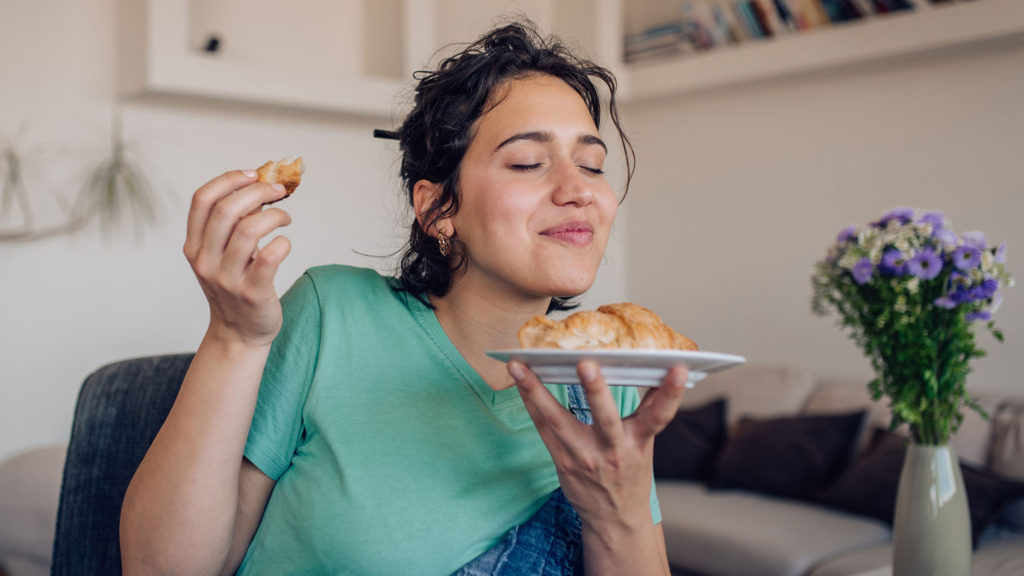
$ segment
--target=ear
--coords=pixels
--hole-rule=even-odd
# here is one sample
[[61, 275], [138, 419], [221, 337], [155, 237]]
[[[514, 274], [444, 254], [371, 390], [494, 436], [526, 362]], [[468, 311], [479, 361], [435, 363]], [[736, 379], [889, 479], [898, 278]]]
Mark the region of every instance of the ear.
[[442, 184], [423, 179], [415, 183], [413, 191], [413, 205], [418, 225], [431, 237], [436, 237], [438, 228], [444, 227], [449, 238], [455, 235], [454, 226], [450, 217], [438, 219], [434, 221], [428, 221], [428, 213], [441, 193]]

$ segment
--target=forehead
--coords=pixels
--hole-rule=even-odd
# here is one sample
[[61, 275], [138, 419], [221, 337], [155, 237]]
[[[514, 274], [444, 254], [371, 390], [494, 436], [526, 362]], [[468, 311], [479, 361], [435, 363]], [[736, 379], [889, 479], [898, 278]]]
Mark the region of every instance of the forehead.
[[570, 131], [574, 137], [580, 133], [598, 134], [598, 130], [582, 97], [566, 82], [556, 77], [544, 74], [534, 74], [521, 78], [507, 80], [494, 89], [484, 113], [478, 120], [475, 138], [490, 139], [503, 138], [523, 129], [535, 130]]

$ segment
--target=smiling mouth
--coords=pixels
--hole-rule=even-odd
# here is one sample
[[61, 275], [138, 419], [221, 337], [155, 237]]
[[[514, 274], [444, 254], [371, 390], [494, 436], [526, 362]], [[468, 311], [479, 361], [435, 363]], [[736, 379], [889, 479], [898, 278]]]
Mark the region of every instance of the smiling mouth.
[[584, 246], [588, 245], [592, 242], [594, 234], [592, 226], [585, 222], [578, 221], [561, 224], [543, 231], [541, 235], [575, 246]]

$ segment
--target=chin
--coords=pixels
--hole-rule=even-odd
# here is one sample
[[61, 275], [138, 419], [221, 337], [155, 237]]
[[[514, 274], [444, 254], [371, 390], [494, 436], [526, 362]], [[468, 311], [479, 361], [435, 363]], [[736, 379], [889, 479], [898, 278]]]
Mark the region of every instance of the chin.
[[581, 295], [592, 287], [596, 277], [596, 273], [588, 273], [577, 275], [566, 275], [563, 270], [563, 274], [551, 277], [544, 289], [542, 293], [551, 297], [569, 298]]

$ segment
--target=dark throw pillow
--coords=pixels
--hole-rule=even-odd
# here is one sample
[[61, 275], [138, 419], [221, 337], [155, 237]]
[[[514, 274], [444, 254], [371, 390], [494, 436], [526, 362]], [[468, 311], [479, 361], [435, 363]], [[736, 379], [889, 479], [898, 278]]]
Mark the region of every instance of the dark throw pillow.
[[666, 428], [656, 436], [654, 441], [653, 470], [655, 478], [679, 480], [702, 481], [706, 480], [712, 464], [720, 451], [726, 435], [726, 399], [720, 398], [695, 408], [680, 410]]
[[832, 415], [814, 415], [741, 421], [734, 435], [728, 440], [714, 467], [709, 487], [713, 489], [741, 489], [785, 498], [802, 499], [812, 498], [817, 490], [833, 481], [848, 463], [866, 413], [864, 411]]
[[[849, 467], [836, 483], [818, 496], [818, 500], [825, 505], [860, 515], [871, 517], [892, 524], [894, 520], [895, 506], [901, 472], [906, 450], [906, 439], [899, 435], [880, 428], [875, 430], [868, 450]], [[976, 547], [982, 534], [1005, 506], [1014, 500], [1024, 497], [1024, 483], [1003, 479], [988, 472], [961, 462], [961, 470], [967, 496], [972, 528], [972, 545]]]

